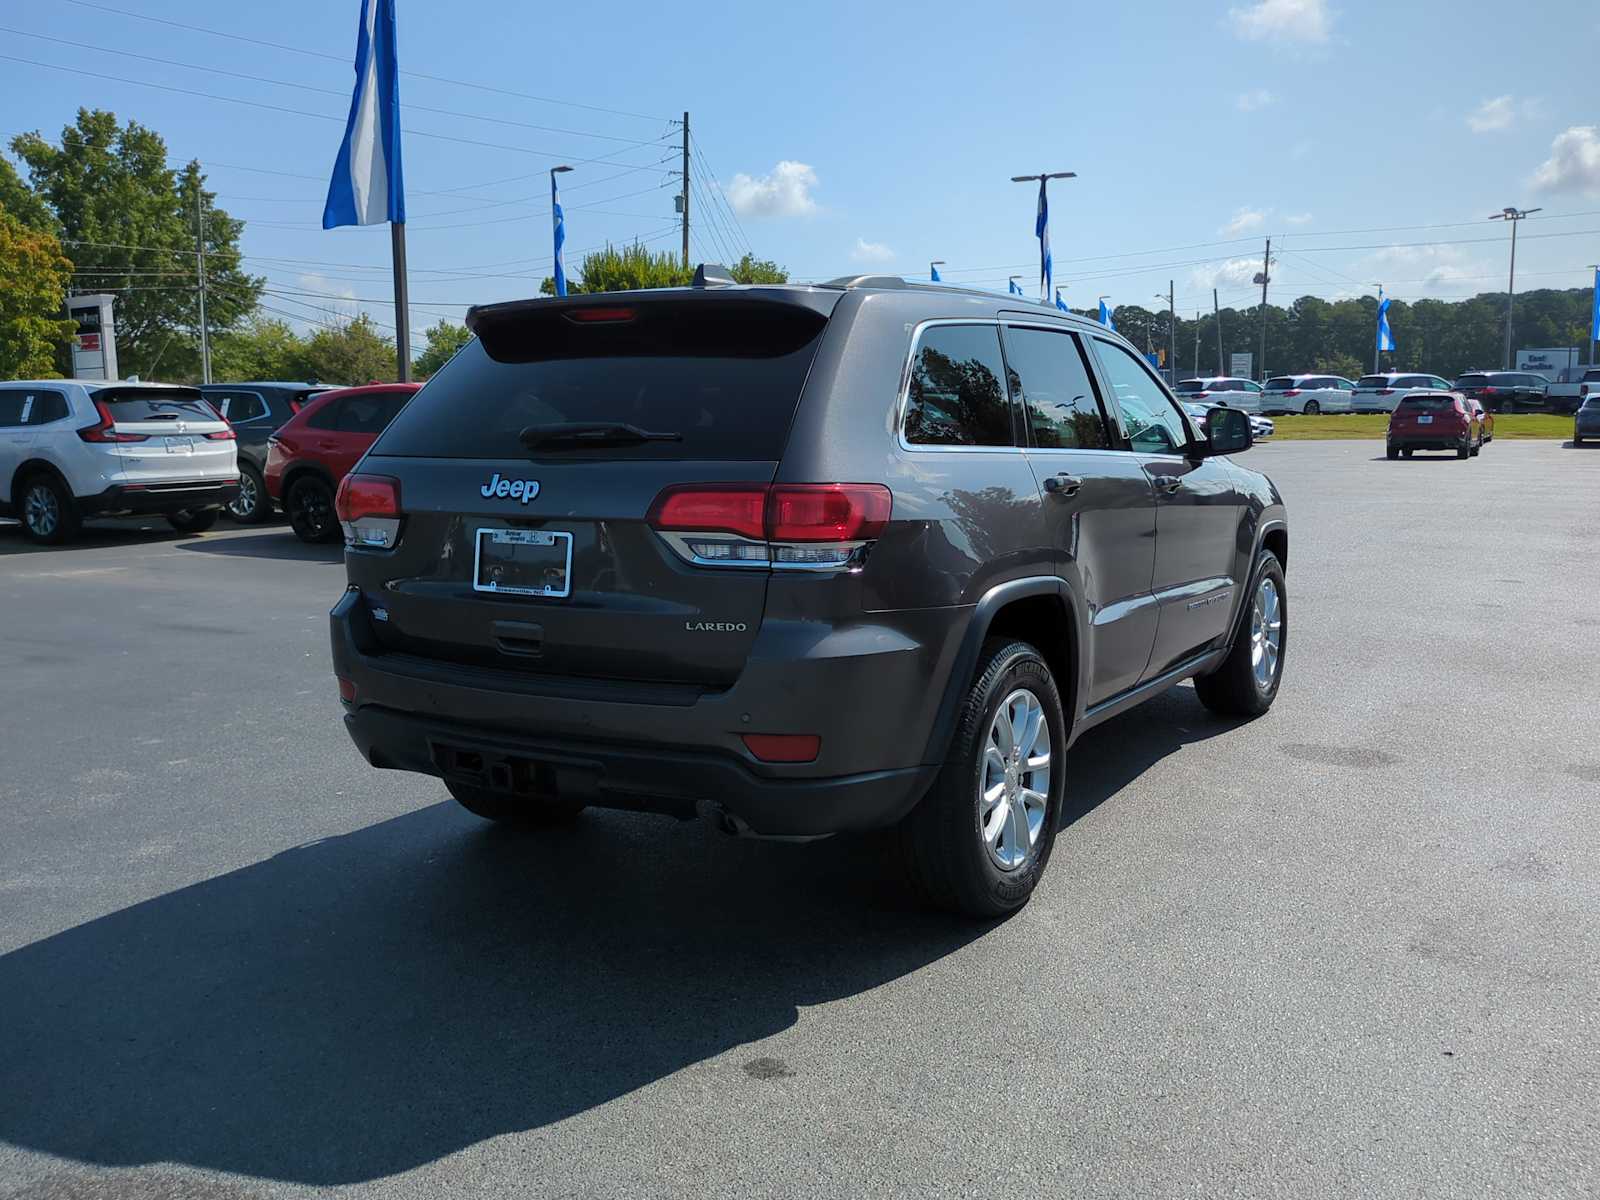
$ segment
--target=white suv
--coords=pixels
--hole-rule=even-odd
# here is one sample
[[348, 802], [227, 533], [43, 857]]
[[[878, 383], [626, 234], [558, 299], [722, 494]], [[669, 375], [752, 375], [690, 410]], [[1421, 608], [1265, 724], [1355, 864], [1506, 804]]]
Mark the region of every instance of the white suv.
[[1451, 383], [1437, 376], [1415, 373], [1386, 373], [1362, 376], [1351, 395], [1353, 412], [1375, 413], [1380, 412], [1393, 414], [1399, 401], [1416, 392], [1453, 391]]
[[1323, 413], [1347, 413], [1351, 411], [1353, 393], [1356, 385], [1346, 378], [1330, 375], [1303, 374], [1275, 377], [1266, 381], [1261, 408], [1268, 413], [1300, 413], [1312, 415]]
[[237, 497], [239, 484], [235, 435], [231, 427], [196, 389], [163, 385], [53, 380], [0, 383], [0, 515], [19, 518], [25, 536], [39, 543], [60, 543], [73, 537], [84, 517], [161, 514], [180, 531], [201, 532], [214, 524], [223, 508]]

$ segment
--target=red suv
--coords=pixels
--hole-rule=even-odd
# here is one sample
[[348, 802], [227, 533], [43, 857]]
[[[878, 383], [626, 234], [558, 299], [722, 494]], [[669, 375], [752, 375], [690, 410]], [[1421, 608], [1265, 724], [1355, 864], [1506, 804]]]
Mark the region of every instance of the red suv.
[[335, 541], [342, 531], [334, 510], [337, 486], [421, 385], [396, 383], [370, 385], [327, 392], [315, 397], [269, 438], [264, 477], [268, 493], [285, 510], [295, 534], [308, 543]]
[[1477, 455], [1482, 448], [1484, 431], [1476, 406], [1470, 404], [1460, 394], [1444, 391], [1421, 391], [1411, 393], [1400, 400], [1390, 418], [1387, 434], [1387, 458], [1394, 459], [1402, 456], [1410, 458], [1415, 450], [1454, 450], [1459, 460]]

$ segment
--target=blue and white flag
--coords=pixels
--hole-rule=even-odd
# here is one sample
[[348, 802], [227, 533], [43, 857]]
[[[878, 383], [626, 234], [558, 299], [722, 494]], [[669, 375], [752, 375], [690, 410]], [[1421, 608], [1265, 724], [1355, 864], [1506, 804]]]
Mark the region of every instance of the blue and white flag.
[[1059, 311], [1066, 312], [1070, 312], [1069, 308], [1060, 295], [1062, 289], [1058, 288], [1055, 291], [1055, 306]]
[[554, 287], [556, 297], [566, 297], [568, 293], [564, 270], [563, 249], [565, 237], [564, 224], [564, 214], [559, 199], [556, 178], [556, 174], [553, 170], [551, 174], [554, 257]]
[[1111, 311], [1107, 306], [1104, 299], [1101, 299], [1099, 303], [1099, 322], [1109, 330], [1115, 332], [1115, 328]]
[[1008, 293], [1020, 296], [1025, 294], [1021, 288], [1014, 279], [1008, 279]]
[[345, 135], [333, 170], [322, 223], [324, 230], [339, 226], [405, 222], [405, 211], [402, 169], [397, 46], [394, 0], [362, 0], [355, 64], [356, 81]]
[[1591, 342], [1600, 341], [1600, 269], [1596, 269], [1594, 285], [1593, 312], [1590, 338]]
[[1048, 301], [1052, 295], [1053, 277], [1053, 266], [1050, 249], [1048, 229], [1048, 208], [1045, 179], [1041, 177], [1036, 218], [1036, 235], [1040, 241], [1041, 300]]
[[1385, 351], [1394, 351], [1395, 343], [1389, 323], [1388, 314], [1390, 303], [1389, 299], [1383, 296], [1380, 288], [1380, 301], [1378, 309], [1377, 348], [1380, 352]]
[[935, 265], [930, 265], [931, 281], [934, 282], [942, 282], [941, 277]]

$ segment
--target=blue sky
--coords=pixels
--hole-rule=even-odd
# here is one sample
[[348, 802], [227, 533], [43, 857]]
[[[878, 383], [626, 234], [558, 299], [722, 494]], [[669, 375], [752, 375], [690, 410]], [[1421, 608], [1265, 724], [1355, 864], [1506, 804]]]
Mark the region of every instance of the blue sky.
[[[403, 85], [414, 328], [477, 302], [532, 294], [549, 269], [548, 166], [573, 161], [564, 181], [569, 271], [589, 246], [653, 236], [652, 247], [675, 250], [676, 129], [669, 123], [686, 109], [711, 178], [693, 204], [723, 217], [697, 226], [693, 258], [722, 259], [747, 244], [803, 279], [874, 270], [925, 276], [929, 259], [945, 259], [944, 278], [1002, 290], [1010, 273], [1037, 288], [1032, 189], [1010, 175], [1067, 168], [1081, 176], [1051, 188], [1056, 277], [1074, 306], [1155, 302], [1175, 278], [1180, 310], [1208, 307], [1214, 281], [1225, 304], [1251, 304], [1264, 235], [1274, 236], [1274, 299], [1358, 294], [1380, 280], [1396, 298], [1460, 297], [1505, 285], [1506, 228], [1484, 218], [1509, 204], [1544, 207], [1519, 233], [1518, 288], [1586, 286], [1600, 254], [1600, 15], [1583, 0], [1547, 0], [1510, 9], [1478, 0], [1373, 3], [1366, 0], [1155, 0], [1137, 5], [812, 2], [806, 5], [660, 3], [446, 5], [398, 0], [402, 63]], [[309, 321], [362, 306], [389, 323], [386, 229], [319, 230], [323, 196], [347, 109], [358, 0], [283, 0], [259, 7], [180, 0], [63, 0], [12, 6], [0, 20], [5, 65], [0, 130], [57, 132], [81, 104], [136, 117], [166, 135], [175, 160], [200, 159], [225, 208], [249, 222], [243, 244], [250, 270], [268, 276], [271, 306]], [[137, 80], [251, 103], [156, 90]]]

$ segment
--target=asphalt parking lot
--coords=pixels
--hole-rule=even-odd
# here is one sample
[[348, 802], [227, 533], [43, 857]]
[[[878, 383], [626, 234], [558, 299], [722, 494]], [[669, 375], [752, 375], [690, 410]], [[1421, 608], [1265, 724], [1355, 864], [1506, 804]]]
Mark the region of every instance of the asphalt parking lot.
[[1241, 726], [1210, 716], [1186, 686], [1093, 732], [1070, 757], [1069, 814], [1044, 885], [1019, 917], [987, 928], [910, 908], [869, 839], [794, 845], [740, 842], [663, 818], [596, 812], [559, 835], [508, 835], [461, 813], [434, 781], [368, 769], [340, 728], [324, 615], [343, 585], [338, 550], [302, 547], [283, 525], [189, 537], [106, 522], [66, 550], [37, 550], [0, 528], [0, 1195], [245, 1197], [311, 1194], [621, 1196], [1594, 1196], [1600, 1184], [1600, 451], [1543, 442], [1494, 443], [1476, 460], [1384, 461], [1381, 442], [1262, 445], [1242, 461], [1275, 476], [1291, 507], [1290, 632], [1283, 692], [1269, 716]]

